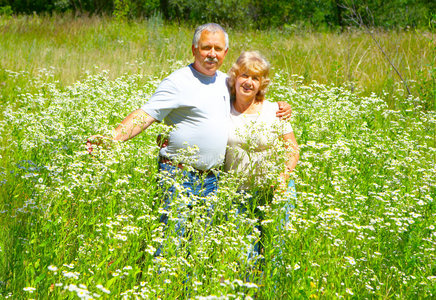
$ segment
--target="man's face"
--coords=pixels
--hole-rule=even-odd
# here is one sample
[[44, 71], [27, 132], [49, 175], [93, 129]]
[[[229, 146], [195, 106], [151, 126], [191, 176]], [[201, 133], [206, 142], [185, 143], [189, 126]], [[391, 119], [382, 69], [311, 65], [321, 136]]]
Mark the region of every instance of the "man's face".
[[201, 35], [198, 44], [198, 48], [192, 47], [192, 51], [195, 58], [194, 64], [194, 68], [201, 73], [206, 75], [213, 76], [222, 64], [227, 52], [224, 33], [220, 31], [215, 32], [211, 32], [204, 30]]

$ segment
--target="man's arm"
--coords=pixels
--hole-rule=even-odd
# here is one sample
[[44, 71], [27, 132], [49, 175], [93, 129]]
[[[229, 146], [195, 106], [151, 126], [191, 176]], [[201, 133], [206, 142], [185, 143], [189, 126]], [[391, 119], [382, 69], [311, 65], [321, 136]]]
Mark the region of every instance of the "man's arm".
[[103, 140], [118, 141], [126, 141], [134, 137], [149, 127], [152, 123], [157, 120], [150, 116], [142, 109], [138, 109], [129, 114], [113, 132], [112, 137], [106, 137], [98, 135], [93, 135], [87, 139], [87, 149], [90, 154], [93, 150], [93, 145], [99, 145], [105, 142]]
[[276, 113], [276, 115], [278, 118], [286, 120], [287, 119], [292, 115], [292, 109], [289, 103], [282, 101], [280, 101], [276, 103], [278, 103], [279, 109]]
[[156, 121], [153, 117], [149, 116], [143, 109], [138, 109], [127, 116], [121, 123], [113, 132], [113, 140], [120, 141], [125, 141], [130, 139], [134, 137], [149, 127], [152, 123]]

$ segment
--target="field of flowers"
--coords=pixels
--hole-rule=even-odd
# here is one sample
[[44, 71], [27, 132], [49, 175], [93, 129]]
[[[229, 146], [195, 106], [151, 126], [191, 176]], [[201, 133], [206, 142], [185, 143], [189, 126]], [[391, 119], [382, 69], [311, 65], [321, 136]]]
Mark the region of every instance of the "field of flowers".
[[[400, 110], [389, 110], [383, 99], [375, 96], [364, 97], [343, 87], [322, 85], [315, 82], [305, 86], [301, 77], [277, 72], [268, 94], [268, 99], [287, 101], [293, 106], [292, 124], [301, 149], [301, 157], [293, 176], [297, 190], [297, 198], [287, 226], [280, 226], [281, 202], [287, 199], [275, 198], [273, 202], [259, 207], [265, 215], [263, 223], [266, 232], [264, 262], [260, 264], [246, 260], [246, 250], [259, 232], [250, 232], [251, 217], [234, 213], [239, 202], [245, 200], [235, 189], [237, 180], [229, 174], [222, 174], [219, 193], [209, 200], [214, 204], [213, 214], [208, 213], [208, 206], [199, 201], [186, 213], [189, 237], [180, 238], [160, 223], [163, 195], [157, 184], [156, 135], [167, 129], [159, 123], [131, 141], [114, 144], [108, 149], [97, 149], [91, 156], [85, 151], [84, 142], [89, 135], [106, 132], [118, 124], [124, 116], [141, 105], [153, 92], [161, 78], [126, 75], [111, 81], [106, 72], [86, 76], [69, 87], [61, 88], [48, 70], [41, 70], [36, 78], [25, 72], [8, 72], [8, 81], [27, 82], [28, 89], [18, 90], [15, 101], [1, 103], [0, 226], [0, 298], [20, 299], [75, 298], [217, 299], [356, 298], [434, 298], [436, 282], [435, 249], [436, 146], [435, 142], [436, 112], [422, 110], [420, 98], [398, 98]], [[156, 258], [152, 255], [162, 243], [166, 255]], [[177, 212], [170, 213], [170, 221]]]

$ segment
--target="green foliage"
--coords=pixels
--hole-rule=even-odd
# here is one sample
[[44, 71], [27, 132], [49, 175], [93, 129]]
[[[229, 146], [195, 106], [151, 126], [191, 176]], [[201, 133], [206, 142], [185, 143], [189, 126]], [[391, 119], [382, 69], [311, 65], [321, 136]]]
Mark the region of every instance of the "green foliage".
[[354, 24], [348, 8], [354, 8], [362, 17], [367, 25], [388, 28], [410, 27], [429, 28], [429, 23], [434, 22], [434, 13], [436, 9], [435, 1], [419, 0], [394, 0], [390, 1], [368, 0], [273, 0], [266, 1], [258, 0], [222, 0], [208, 1], [186, 0], [66, 0], [37, 0], [33, 1], [21, 0], [0, 0], [0, 6], [10, 6], [14, 13], [44, 13], [73, 11], [75, 15], [80, 14], [114, 15], [117, 20], [123, 20], [141, 17], [150, 17], [158, 13], [162, 14], [166, 20], [176, 20], [195, 24], [209, 22], [215, 22], [234, 27], [252, 27], [256, 28], [285, 27], [296, 23], [300, 27], [309, 27], [319, 29], [334, 29]]
[[338, 8], [334, 0], [326, 1], [321, 0], [311, 1], [294, 0], [290, 1], [273, 0], [271, 1], [259, 1], [256, 3], [257, 13], [254, 18], [259, 27], [263, 28], [268, 27], [281, 27], [286, 24], [304, 24], [316, 27], [328, 26], [333, 27], [339, 25], [339, 20], [335, 20]]
[[113, 13], [117, 21], [125, 21], [128, 16], [129, 12], [131, 9], [129, 6], [130, 1], [128, 0], [114, 0], [114, 11]]
[[11, 16], [13, 13], [11, 6], [7, 5], [8, 6], [0, 6], [0, 15], [9, 16]]
[[172, 17], [186, 21], [197, 23], [215, 22], [225, 24], [229, 26], [247, 25], [250, 24], [251, 20], [250, 16], [253, 11], [252, 0], [228, 0], [206, 1], [184, 0], [169, 0], [168, 3], [170, 13]]
[[[436, 111], [436, 67], [433, 63], [433, 65], [429, 65], [418, 71], [417, 77], [418, 79], [417, 85], [417, 89], [419, 97], [423, 100], [422, 103], [424, 109]], [[424, 101], [428, 99], [431, 101]], [[430, 100], [433, 99], [433, 101]]]
[[[393, 1], [365, 0], [344, 0], [342, 5], [346, 8], [353, 8], [361, 15], [363, 20], [366, 25], [372, 27], [372, 26], [388, 28], [422, 27], [427, 27], [429, 26], [428, 22], [433, 18], [432, 15], [436, 10], [436, 2], [424, 0], [397, 0]], [[347, 17], [347, 16], [352, 18], [347, 10], [345, 8]]]
[[150, 17], [156, 14], [159, 10], [159, 0], [145, 0], [141, 1], [129, 0], [114, 0], [114, 9], [113, 13], [116, 19], [123, 21], [130, 19], [141, 17]]

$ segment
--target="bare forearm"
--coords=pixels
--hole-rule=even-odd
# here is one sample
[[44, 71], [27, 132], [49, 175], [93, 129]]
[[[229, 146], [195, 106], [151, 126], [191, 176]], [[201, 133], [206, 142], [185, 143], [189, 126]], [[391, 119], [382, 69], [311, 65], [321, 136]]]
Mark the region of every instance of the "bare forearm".
[[141, 109], [138, 109], [127, 116], [121, 123], [113, 132], [113, 140], [124, 141], [128, 140], [134, 137], [150, 126], [156, 120], [147, 114]]
[[285, 164], [286, 164], [286, 168], [289, 173], [293, 171], [295, 168], [298, 162], [299, 158], [299, 153], [296, 151], [290, 154], [288, 159]]
[[287, 157], [285, 164], [285, 169], [281, 176], [284, 180], [286, 183], [289, 178], [290, 173], [294, 170], [298, 162], [300, 156], [299, 153], [299, 148], [293, 132], [288, 134], [287, 134], [283, 137], [285, 141], [285, 146], [288, 150]]

